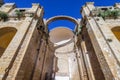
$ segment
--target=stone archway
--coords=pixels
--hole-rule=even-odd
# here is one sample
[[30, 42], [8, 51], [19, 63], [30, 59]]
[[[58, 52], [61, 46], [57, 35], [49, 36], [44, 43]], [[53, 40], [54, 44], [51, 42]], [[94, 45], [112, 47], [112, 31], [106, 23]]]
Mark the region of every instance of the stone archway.
[[47, 26], [52, 22], [58, 20], [68, 20], [72, 22], [78, 26], [78, 21], [74, 18], [69, 16], [59, 15], [60, 16], [55, 16], [48, 19], [47, 18], [46, 25]]
[[[56, 43], [62, 40], [63, 38], [63, 40], [67, 39], [65, 40], [69, 39], [73, 39], [74, 35], [72, 31], [72, 30], [62, 27], [59, 27], [54, 29], [49, 33], [50, 35], [50, 40], [54, 43]], [[45, 23], [46, 23], [46, 27], [47, 26], [52, 22], [56, 21], [57, 20], [67, 20], [74, 23], [77, 27], [78, 26], [78, 22], [75, 18], [68, 16], [58, 15], [60, 16], [55, 16], [48, 19], [47, 19]]]
[[119, 27], [115, 27], [111, 29], [117, 39], [120, 41], [120, 27], [118, 26]]
[[1, 28], [0, 31], [0, 55], [1, 57], [7, 47], [14, 36], [16, 34], [17, 30], [17, 29], [10, 27], [3, 27], [5, 28]]

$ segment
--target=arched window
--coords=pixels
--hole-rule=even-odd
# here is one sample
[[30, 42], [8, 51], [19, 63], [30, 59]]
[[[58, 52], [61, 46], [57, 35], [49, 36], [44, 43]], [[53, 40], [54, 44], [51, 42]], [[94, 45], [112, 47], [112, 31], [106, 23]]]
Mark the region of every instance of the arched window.
[[119, 41], [120, 41], [120, 27], [115, 27], [111, 29], [114, 34]]
[[17, 30], [15, 28], [9, 27], [4, 27], [6, 28], [1, 28], [0, 31], [0, 57], [1, 57], [7, 47], [14, 36], [16, 34]]

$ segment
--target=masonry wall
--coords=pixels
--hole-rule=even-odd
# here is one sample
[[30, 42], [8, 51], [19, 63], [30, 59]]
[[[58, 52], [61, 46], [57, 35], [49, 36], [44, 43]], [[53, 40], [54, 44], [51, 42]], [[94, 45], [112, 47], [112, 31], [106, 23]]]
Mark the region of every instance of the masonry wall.
[[[23, 68], [24, 70], [23, 69], [24, 73], [24, 75], [23, 73], [24, 77], [23, 80], [29, 80], [31, 78], [32, 74], [32, 72], [34, 69], [35, 62], [37, 54], [38, 42], [37, 38], [38, 36], [34, 34], [31, 40], [27, 51], [24, 59], [22, 64], [21, 69]], [[24, 66], [25, 64], [25, 68]], [[20, 79], [19, 77], [18, 79]]]
[[[93, 14], [98, 12], [94, 12], [94, 10], [98, 8], [94, 6], [94, 3], [90, 2], [88, 2], [82, 7], [81, 14], [82, 12], [83, 19], [81, 19], [85, 22], [83, 24], [86, 26], [90, 41], [87, 41], [86, 46], [89, 48], [86, 48], [92, 52], [93, 52], [91, 55], [91, 53], [89, 54], [90, 58], [94, 61], [92, 62], [91, 63], [92, 66], [93, 62], [95, 62], [94, 58], [96, 56], [104, 76], [105, 80], [110, 80], [117, 79], [119, 80], [120, 78], [118, 73], [120, 72], [119, 61], [120, 63], [120, 58], [119, 58], [120, 56], [118, 51], [120, 51], [118, 48], [119, 48], [119, 43], [117, 39], [116, 39], [114, 34], [112, 32], [110, 28], [110, 27], [114, 25], [113, 24], [115, 25], [119, 23], [119, 19], [115, 20], [115, 19], [110, 20], [110, 18], [106, 20], [105, 18], [105, 20], [101, 17]], [[119, 5], [120, 7], [119, 3], [117, 3], [113, 6], [111, 6], [111, 7], [115, 8], [117, 8], [115, 7], [120, 8]], [[98, 7], [101, 8], [101, 9], [108, 8], [108, 7], [111, 8], [108, 6], [105, 7], [101, 6], [103, 7]], [[93, 49], [89, 47], [93, 47], [94, 51], [91, 51]], [[96, 73], [97, 75], [95, 76], [100, 76], [100, 75]], [[93, 54], [95, 51], [95, 56]], [[94, 56], [93, 58], [90, 56]], [[89, 45], [93, 44], [92, 45], [92, 46]], [[85, 35], [84, 37], [86, 37]], [[95, 68], [94, 66], [93, 68]], [[94, 69], [93, 70], [94, 72]]]
[[17, 72], [16, 80], [42, 80], [47, 79], [49, 78], [50, 80], [52, 73], [53, 59], [54, 55], [54, 51], [53, 44], [50, 43], [50, 42], [47, 44], [45, 39], [43, 39], [43, 36], [45, 36], [44, 33], [40, 34], [38, 32], [36, 29], [36, 27], [34, 31], [34, 32], [31, 38], [26, 52], [23, 60], [18, 73]]
[[47, 78], [49, 78], [50, 80], [52, 73], [53, 58], [54, 56], [54, 49], [51, 43], [48, 47], [48, 43], [47, 45], [46, 42], [42, 37], [43, 34], [39, 34], [37, 30], [35, 29], [30, 41], [26, 52], [23, 61], [22, 59], [22, 63], [16, 77], [16, 80], [43, 80]]
[[44, 61], [42, 67], [43, 65], [41, 78], [40, 80], [51, 80], [53, 71], [53, 65], [54, 53], [55, 49], [54, 51], [53, 43], [49, 42], [50, 43], [46, 46], [44, 47], [46, 47], [45, 52], [46, 52], [44, 56]]
[[[91, 40], [88, 34], [86, 27], [84, 27], [82, 32], [84, 33], [82, 33], [83, 39], [85, 42], [86, 47], [88, 52], [85, 54], [88, 54], [90, 59], [90, 61], [92, 68], [95, 79], [96, 80], [102, 80], [100, 79], [105, 80], [104, 76], [102, 71], [98, 60], [94, 50], [93, 46], [91, 42]], [[96, 47], [97, 47], [97, 46], [96, 45]], [[83, 52], [83, 54], [84, 54], [84, 53]]]

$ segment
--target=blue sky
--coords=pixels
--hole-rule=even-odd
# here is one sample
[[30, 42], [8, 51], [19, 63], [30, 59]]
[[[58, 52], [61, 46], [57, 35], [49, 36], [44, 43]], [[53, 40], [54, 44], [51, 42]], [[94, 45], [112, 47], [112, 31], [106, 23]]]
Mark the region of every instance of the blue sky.
[[[107, 6], [114, 5], [114, 3], [119, 2], [120, 2], [120, 0], [4, 0], [4, 2], [12, 2], [16, 3], [17, 7], [31, 7], [31, 4], [34, 3], [40, 3], [40, 5], [44, 7], [45, 15], [44, 13], [44, 18], [48, 19], [48, 18], [58, 15], [66, 15], [71, 16], [77, 19], [80, 18], [81, 18], [81, 16], [80, 12], [81, 6], [85, 4], [85, 2], [94, 2], [95, 4], [95, 6]], [[50, 30], [56, 27], [61, 26], [65, 26], [73, 30], [75, 26], [73, 23], [65, 20], [61, 20], [53, 22], [49, 25], [49, 28]]]

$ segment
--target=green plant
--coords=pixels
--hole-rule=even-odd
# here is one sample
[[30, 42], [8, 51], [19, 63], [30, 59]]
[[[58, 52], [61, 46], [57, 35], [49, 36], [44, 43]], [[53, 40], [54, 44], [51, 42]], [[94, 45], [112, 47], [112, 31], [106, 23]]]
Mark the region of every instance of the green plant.
[[15, 12], [19, 20], [22, 16], [24, 15], [22, 14], [24, 13], [20, 12], [20, 10], [15, 10]]
[[98, 16], [103, 18], [104, 20], [106, 16], [107, 17], [108, 17], [110, 13], [106, 11], [102, 12], [101, 10], [98, 15]]
[[78, 28], [78, 32], [77, 30], [76, 35], [81, 34], [82, 28], [82, 26], [81, 26], [79, 27]]
[[98, 16], [103, 18], [104, 20], [105, 18], [104, 12], [101, 12], [101, 10], [98, 14]]
[[30, 14], [30, 17], [33, 17], [33, 14]]
[[104, 11], [105, 17], [109, 17], [111, 14], [111, 10], [107, 9], [109, 10]]
[[111, 15], [115, 18], [114, 19], [118, 18], [118, 16], [120, 16], [119, 12], [120, 14], [120, 11], [118, 10], [115, 10], [111, 11]]
[[114, 19], [118, 18], [119, 15], [120, 17], [120, 11], [115, 9], [113, 10], [107, 9], [109, 10], [103, 11], [100, 10], [98, 16], [103, 18], [104, 19], [107, 17], [113, 17]]
[[8, 18], [8, 14], [4, 12], [0, 11], [0, 18], [4, 21], [6, 21]]

